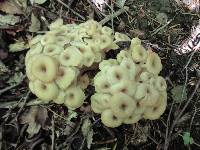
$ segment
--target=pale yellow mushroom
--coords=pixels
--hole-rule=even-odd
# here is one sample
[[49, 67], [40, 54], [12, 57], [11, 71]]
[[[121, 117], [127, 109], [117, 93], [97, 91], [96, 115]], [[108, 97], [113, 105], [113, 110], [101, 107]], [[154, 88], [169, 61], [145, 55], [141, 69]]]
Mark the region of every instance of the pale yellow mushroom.
[[156, 105], [153, 107], [148, 107], [145, 111], [144, 116], [143, 114], [144, 119], [148, 119], [153, 120], [160, 118], [160, 117], [164, 112], [166, 108], [167, 104], [167, 99], [166, 92], [164, 95], [164, 93], [162, 94], [161, 95], [157, 104], [158, 105]]
[[121, 118], [125, 118], [129, 116], [133, 113], [135, 108], [136, 108], [136, 104], [134, 100], [129, 96], [123, 93], [115, 93], [111, 98], [111, 102], [110, 100], [111, 105], [111, 107], [110, 105], [112, 111], [117, 117]]
[[53, 101], [57, 104], [63, 104], [64, 102], [65, 96], [65, 94], [66, 96], [65, 91], [61, 90], [59, 90], [59, 94], [58, 94], [57, 98], [53, 99]]
[[146, 71], [143, 71], [140, 75], [139, 81], [142, 82], [148, 82], [149, 83], [151, 79], [153, 76], [154, 75]]
[[81, 65], [82, 63], [82, 59], [83, 57], [80, 51], [74, 46], [70, 46], [68, 47], [60, 54], [59, 59], [60, 63], [65, 66], [75, 66], [77, 67]]
[[59, 87], [60, 88], [64, 90], [72, 83], [76, 76], [76, 73], [74, 69], [70, 67], [68, 67], [60, 66], [58, 69], [57, 76], [56, 80], [55, 80]]
[[57, 19], [49, 25], [49, 29], [52, 30], [59, 29], [63, 24], [63, 19], [59, 18]]
[[124, 50], [120, 51], [120, 52], [117, 56], [117, 60], [120, 64], [121, 63], [123, 59], [128, 59], [126, 58], [131, 59], [132, 59], [132, 58], [129, 52], [125, 50]]
[[99, 44], [100, 48], [101, 49], [106, 52], [108, 49], [107, 49], [111, 44], [112, 46], [112, 40], [113, 40], [109, 35], [103, 34], [105, 35], [102, 35], [98, 37], [100, 41], [100, 46]]
[[66, 93], [64, 103], [67, 107], [74, 109], [78, 108], [79, 107], [83, 104], [85, 97], [85, 95], [82, 89], [78, 86], [74, 87], [71, 87], [66, 90]]
[[106, 109], [108, 110], [103, 111], [101, 115], [101, 120], [104, 125], [108, 127], [114, 128], [120, 126], [122, 124], [122, 120], [116, 116], [110, 109]]
[[128, 74], [127, 76], [128, 72], [127, 69], [124, 68], [120, 66], [114, 66], [110, 67], [110, 69], [107, 74], [108, 81], [112, 84], [117, 83], [121, 81], [129, 79], [128, 78]]
[[166, 82], [164, 78], [160, 76], [159, 75], [156, 79], [155, 83], [156, 87], [159, 91], [166, 91], [167, 87], [167, 86]]
[[130, 41], [130, 38], [125, 34], [117, 32], [115, 32], [114, 39], [115, 37], [115, 42], [124, 41]]
[[36, 59], [32, 64], [32, 66], [31, 70], [34, 76], [38, 79], [44, 82], [49, 82], [53, 81], [56, 77], [58, 69], [58, 65], [55, 59], [52, 57], [45, 55], [41, 55], [43, 54], [39, 55], [38, 55]]
[[54, 44], [47, 44], [49, 45], [45, 45], [44, 48], [44, 53], [51, 56], [56, 55], [61, 53], [62, 50], [63, 52], [64, 48], [58, 45]]
[[146, 61], [146, 65], [145, 65], [147, 70], [151, 73], [156, 74], [154, 75], [160, 74], [158, 73], [162, 70], [162, 66], [160, 58], [161, 57], [157, 56], [159, 55], [153, 52], [148, 52], [148, 56]]
[[140, 63], [146, 61], [147, 57], [147, 52], [143, 46], [141, 45], [137, 45], [133, 47], [132, 50], [132, 57], [133, 59], [136, 63]]
[[138, 100], [142, 99], [143, 97], [144, 99], [147, 93], [148, 84], [144, 83], [138, 83], [137, 86], [136, 93], [135, 91], [135, 96], [134, 97]]
[[134, 37], [131, 41], [130, 50], [132, 50], [135, 46], [140, 45], [141, 45], [141, 41], [137, 36], [135, 39]]
[[40, 43], [36, 43], [38, 44], [35, 44], [31, 46], [29, 51], [30, 55], [33, 55], [42, 53], [43, 49], [43, 47]]
[[105, 93], [109, 93], [111, 85], [107, 79], [105, 75], [100, 74], [97, 76], [95, 76], [94, 81], [95, 90], [98, 92]]
[[29, 87], [30, 91], [34, 94], [35, 93], [34, 90], [35, 92], [34, 87], [34, 83], [33, 85], [34, 81], [29, 81]]
[[125, 68], [126, 69], [127, 69], [130, 81], [131, 80], [135, 80], [135, 79], [137, 72], [137, 67], [135, 63], [133, 62], [131, 58], [125, 58], [121, 61], [120, 66], [121, 66]]
[[29, 80], [33, 81], [37, 78], [36, 77], [32, 72], [32, 65], [36, 60], [38, 55], [35, 55], [31, 57], [28, 57], [28, 55], [25, 56], [29, 58], [27, 59], [25, 59], [26, 70], [26, 74]]
[[141, 115], [142, 114], [137, 114], [133, 113], [133, 114], [126, 118], [123, 122], [123, 123], [128, 124], [132, 124], [136, 123], [142, 118]]
[[70, 44], [70, 36], [69, 38], [64, 36], [57, 36], [56, 39], [56, 45], [58, 45], [64, 47], [65, 47], [65, 46]]
[[46, 83], [42, 82], [39, 80], [35, 80], [33, 83], [34, 90], [34, 94], [39, 98], [42, 100], [47, 101], [53, 100], [54, 99], [58, 96], [59, 90], [57, 86], [54, 82]]
[[29, 46], [31, 47], [36, 44], [40, 43], [41, 40], [43, 36], [42, 35], [38, 35], [36, 36], [29, 41]]
[[118, 61], [117, 63], [116, 59], [109, 59], [107, 60], [103, 60], [99, 65], [99, 69], [102, 70], [104, 69], [102, 68], [109, 66], [113, 66], [118, 65]]
[[133, 96], [134, 96], [136, 89], [136, 83], [133, 81], [127, 80], [124, 80], [120, 81], [121, 82], [115, 84], [111, 86], [111, 92], [114, 96], [116, 92], [117, 93], [121, 92], [128, 95], [132, 97]]
[[46, 45], [51, 43], [55, 43], [56, 37], [51, 35], [52, 34], [45, 34], [41, 39], [41, 43], [42, 45]]
[[83, 54], [83, 65], [87, 66], [88, 67], [92, 66], [93, 62], [94, 64], [95, 58], [95, 54], [89, 49], [84, 53]]
[[81, 76], [78, 78], [78, 84], [82, 89], [86, 89], [88, 86], [90, 82], [90, 80], [87, 74], [85, 74]]
[[154, 106], [157, 102], [159, 98], [159, 96], [160, 96], [158, 91], [152, 86], [151, 85], [147, 85], [146, 89], [146, 93], [145, 97], [140, 100], [140, 104], [143, 106]]
[[105, 26], [103, 26], [101, 30], [102, 33], [105, 34], [112, 35], [113, 34], [113, 30], [109, 27]]

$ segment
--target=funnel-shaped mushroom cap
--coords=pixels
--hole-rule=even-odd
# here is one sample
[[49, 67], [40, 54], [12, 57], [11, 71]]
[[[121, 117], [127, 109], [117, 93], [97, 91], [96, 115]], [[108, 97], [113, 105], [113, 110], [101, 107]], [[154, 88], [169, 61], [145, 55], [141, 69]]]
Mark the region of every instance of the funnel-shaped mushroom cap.
[[109, 93], [111, 85], [107, 79], [106, 76], [100, 73], [99, 74], [95, 76], [94, 80], [94, 84], [96, 89], [94, 89], [98, 92], [103, 93]]
[[38, 54], [36, 61], [35, 60], [33, 64], [32, 62], [32, 69], [31, 69], [34, 76], [38, 79], [44, 82], [49, 82], [53, 81], [56, 77], [57, 71], [58, 71], [58, 67], [57, 63], [55, 59], [49, 56], [45, 55], [41, 55], [43, 54], [39, 55]]
[[38, 35], [36, 36], [32, 39], [29, 41], [29, 46], [31, 47], [36, 44], [40, 43], [41, 40], [43, 36], [42, 35]]
[[146, 109], [143, 117], [145, 118], [143, 119], [147, 119], [154, 120], [160, 118], [160, 117], [164, 112], [166, 108], [167, 104], [167, 98], [166, 93], [162, 93], [157, 104], [153, 107], [150, 107]]
[[112, 84], [117, 83], [121, 81], [129, 79], [128, 78], [128, 73], [127, 69], [124, 68], [120, 66], [112, 66], [108, 72], [107, 75], [108, 81]]
[[33, 81], [29, 81], [29, 87], [30, 91], [34, 94], [35, 93], [34, 90], [34, 83], [33, 85], [34, 82]]
[[123, 59], [127, 58], [132, 59], [132, 58], [129, 52], [124, 50], [120, 51], [120, 52], [117, 56], [117, 60], [120, 64], [121, 63]]
[[99, 42], [100, 46], [99, 44], [100, 48], [101, 49], [103, 49], [101, 50], [106, 51], [107, 48], [111, 46], [109, 45], [112, 45], [112, 40], [113, 40], [109, 35], [103, 34], [105, 35], [100, 35], [102, 36], [96, 38], [99, 38], [100, 41]]
[[106, 109], [108, 110], [103, 111], [101, 115], [101, 120], [103, 124], [109, 127], [114, 128], [120, 126], [122, 124], [122, 120], [116, 116], [115, 115], [110, 109]]
[[125, 118], [131, 115], [136, 107], [136, 104], [134, 100], [129, 96], [123, 93], [117, 93], [111, 97], [111, 109], [114, 114], [120, 118]]
[[131, 115], [123, 121], [125, 124], [132, 124], [136, 123], [142, 118], [141, 115], [142, 114], [136, 114], [134, 113]]
[[142, 82], [150, 82], [150, 80], [153, 76], [154, 75], [146, 71], [143, 71], [140, 75], [139, 81]]
[[60, 88], [64, 90], [68, 87], [69, 87], [69, 86], [75, 78], [76, 76], [75, 70], [73, 68], [69, 67], [62, 67], [60, 66], [58, 70], [56, 81], [56, 82]]
[[61, 64], [65, 66], [80, 66], [82, 63], [82, 55], [80, 51], [74, 46], [70, 46], [68, 47], [60, 54], [59, 59]]
[[166, 91], [167, 87], [167, 86], [166, 82], [164, 78], [160, 76], [158, 76], [156, 80], [156, 84], [155, 82], [156, 88], [160, 91]]
[[51, 43], [55, 43], [56, 37], [51, 35], [52, 34], [45, 34], [41, 39], [41, 44], [43, 45], [47, 45]]
[[29, 51], [30, 55], [40, 54], [42, 52], [43, 48], [43, 47], [40, 43], [36, 43], [38, 44], [35, 44], [31, 46]]
[[130, 49], [133, 49], [135, 46], [140, 45], [141, 45], [141, 41], [137, 36], [135, 39], [134, 37], [131, 41]]
[[71, 108], [74, 109], [78, 108], [79, 107], [83, 104], [85, 97], [85, 95], [82, 89], [78, 86], [76, 87], [71, 87], [66, 90], [65, 102], [64, 100], [64, 102], [66, 106]]
[[130, 41], [130, 38], [125, 34], [117, 32], [115, 32], [115, 37], [114, 35], [115, 39], [115, 42], [124, 41]]
[[99, 65], [99, 69], [102, 71], [104, 67], [111, 66], [113, 66], [118, 65], [118, 61], [117, 63], [116, 59], [110, 59], [106, 60], [103, 60]]
[[65, 91], [61, 90], [60, 90], [58, 95], [57, 98], [53, 99], [53, 101], [57, 104], [63, 104], [64, 103], [65, 95]]
[[147, 56], [147, 52], [143, 46], [141, 45], [137, 45], [133, 47], [132, 50], [132, 57], [134, 61], [138, 63], [138, 62], [142, 62], [146, 61]]
[[113, 32], [112, 29], [106, 26], [103, 26], [101, 32], [104, 34], [112, 35]]
[[[29, 80], [34, 81], [36, 78], [37, 77], [33, 75], [32, 70], [32, 65], [35, 61], [36, 60], [38, 55], [34, 55], [34, 56], [28, 58], [28, 59], [25, 59], [26, 70], [26, 74]], [[28, 53], [26, 56], [26, 58], [28, 57]]]
[[161, 61], [158, 55], [159, 54], [157, 54], [153, 52], [149, 52], [148, 55], [146, 63], [146, 69], [151, 73], [156, 74], [154, 75], [160, 74], [158, 73], [162, 70], [162, 66]]
[[120, 81], [120, 82], [115, 84], [111, 86], [111, 93], [114, 95], [117, 93], [121, 92], [128, 95], [132, 97], [133, 96], [134, 96], [136, 89], [136, 83], [130, 80], [123, 80], [125, 81]]
[[137, 73], [137, 69], [136, 64], [132, 61], [133, 60], [129, 58], [125, 58], [121, 61], [120, 66], [121, 66], [127, 69], [130, 81], [131, 80], [135, 80], [136, 75]]
[[140, 104], [143, 106], [154, 106], [157, 102], [159, 98], [159, 93], [153, 86], [149, 85], [147, 85], [145, 91], [146, 89], [146, 92], [145, 97], [140, 100]]
[[47, 101], [48, 101], [52, 100], [56, 98], [59, 92], [59, 90], [57, 86], [54, 82], [48, 83], [41, 82], [40, 80], [37, 80], [33, 82], [34, 92], [35, 95], [42, 100]]
[[51, 56], [54, 55], [60, 54], [62, 50], [63, 52], [64, 48], [55, 44], [47, 44], [49, 45], [45, 45], [44, 48], [44, 53]]
[[92, 95], [91, 100], [91, 106], [93, 110], [97, 113], [100, 113], [104, 110], [109, 108], [110, 106], [110, 101], [111, 95], [107, 94], [94, 93], [96, 94]]

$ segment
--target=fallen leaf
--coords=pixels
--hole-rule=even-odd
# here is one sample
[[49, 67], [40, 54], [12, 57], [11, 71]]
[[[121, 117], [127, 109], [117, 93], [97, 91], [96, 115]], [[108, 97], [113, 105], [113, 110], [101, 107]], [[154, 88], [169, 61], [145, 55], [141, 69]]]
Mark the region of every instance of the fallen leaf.
[[48, 117], [48, 113], [46, 108], [41, 107], [37, 106], [32, 106], [28, 111], [24, 112], [20, 118], [19, 119], [20, 123], [23, 124], [28, 124], [27, 132], [28, 132], [30, 137], [31, 137], [38, 133], [41, 128], [46, 129], [47, 131], [48, 127], [47, 120], [49, 119]]
[[4, 74], [4, 73], [8, 72], [8, 69], [2, 61], [0, 59], [0, 75]]
[[90, 120], [88, 119], [90, 118], [88, 118], [84, 120], [82, 125], [81, 130], [83, 135], [86, 139], [87, 144], [87, 148], [90, 149], [91, 147], [91, 145], [93, 140], [93, 136], [94, 132], [93, 134], [92, 124]]
[[40, 30], [40, 22], [38, 18], [32, 13], [31, 18], [31, 26], [29, 27], [29, 31], [32, 32], [36, 32]]
[[20, 41], [15, 42], [17, 43], [11, 44], [9, 46], [9, 52], [17, 52], [22, 51], [29, 48], [29, 47], [28, 43], [27, 43], [23, 41], [22, 42]]
[[20, 17], [19, 16], [9, 15], [1, 15], [0, 13], [0, 24], [1, 26], [6, 25], [14, 25], [20, 21]]
[[183, 85], [179, 85], [175, 86], [172, 90], [172, 96], [175, 102], [178, 103], [182, 102], [183, 101], [187, 100], [187, 91], [183, 91], [184, 87]]
[[11, 14], [23, 14], [22, 10], [18, 7], [20, 6], [16, 6], [18, 5], [12, 0], [7, 0], [3, 2], [0, 4], [0, 10], [6, 13]]
[[124, 7], [126, 0], [116, 0], [116, 4], [120, 7]]

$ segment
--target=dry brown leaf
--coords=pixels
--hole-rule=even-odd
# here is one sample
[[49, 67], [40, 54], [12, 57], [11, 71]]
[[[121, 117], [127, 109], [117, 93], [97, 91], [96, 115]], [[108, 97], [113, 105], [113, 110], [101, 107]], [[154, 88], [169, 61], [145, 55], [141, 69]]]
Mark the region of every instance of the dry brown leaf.
[[16, 6], [18, 5], [12, 1], [14, 0], [7, 0], [5, 1], [0, 3], [0, 10], [6, 13], [11, 14], [23, 14], [22, 10], [18, 7], [20, 6]]
[[48, 114], [47, 109], [42, 107], [36, 106], [32, 106], [28, 111], [24, 112], [20, 118], [19, 119], [20, 123], [23, 124], [27, 124], [29, 125], [27, 131], [29, 134], [29, 136], [32, 136], [38, 133], [40, 129], [40, 128], [47, 129], [48, 129]]

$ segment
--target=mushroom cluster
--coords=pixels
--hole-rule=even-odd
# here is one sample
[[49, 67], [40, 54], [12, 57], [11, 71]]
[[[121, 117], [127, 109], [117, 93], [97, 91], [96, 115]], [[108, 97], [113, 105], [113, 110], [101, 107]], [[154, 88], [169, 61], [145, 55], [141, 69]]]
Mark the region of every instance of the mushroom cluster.
[[79, 107], [83, 104], [85, 97], [84, 90], [87, 86], [89, 82], [89, 79], [87, 75], [81, 76], [80, 74], [81, 70], [94, 64], [100, 62], [104, 58], [105, 54], [108, 50], [117, 48], [117, 45], [113, 42], [114, 36], [111, 28], [105, 26], [101, 26], [98, 22], [92, 20], [79, 24], [68, 24], [64, 25], [62, 19], [58, 19], [49, 26], [49, 30], [43, 35], [38, 35], [29, 42], [30, 48], [25, 57], [26, 73], [29, 80], [29, 88], [40, 100], [48, 102], [52, 100], [56, 103], [60, 104], [64, 104], [70, 109], [75, 109]]
[[149, 50], [148, 51], [141, 45], [141, 41], [137, 38], [132, 38], [130, 47], [125, 50], [120, 51], [116, 59], [112, 59], [104, 60], [99, 64], [100, 72], [97, 73], [94, 79], [94, 84], [96, 93], [91, 97], [91, 105], [93, 112], [101, 114], [102, 123], [109, 127], [115, 127], [119, 126], [123, 123], [128, 124], [132, 124], [138, 122], [141, 118], [153, 120], [158, 118], [162, 115], [166, 108], [167, 102], [167, 94], [166, 90], [167, 86], [164, 78], [158, 75], [162, 68], [160, 57], [156, 53]]

